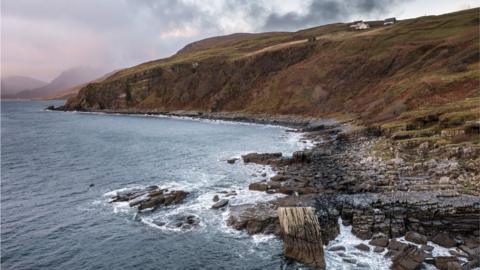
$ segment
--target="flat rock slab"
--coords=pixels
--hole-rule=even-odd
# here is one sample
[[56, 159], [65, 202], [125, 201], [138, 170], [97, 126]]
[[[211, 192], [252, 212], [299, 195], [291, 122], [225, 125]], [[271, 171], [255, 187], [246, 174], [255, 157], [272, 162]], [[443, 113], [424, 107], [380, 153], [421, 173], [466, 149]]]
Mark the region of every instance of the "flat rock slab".
[[279, 221], [277, 213], [276, 206], [266, 203], [262, 203], [258, 204], [252, 204], [236, 205], [230, 206], [230, 215], [227, 221], [227, 224], [238, 230], [246, 230], [250, 234], [255, 234], [259, 233], [280, 235], [280, 230]]
[[160, 206], [167, 206], [173, 204], [181, 203], [186, 197], [189, 193], [184, 191], [178, 190], [174, 190], [170, 191], [167, 189], [162, 189], [157, 186], [150, 186], [143, 188], [137, 188], [129, 189], [124, 191], [118, 192], [110, 198], [110, 202], [128, 202], [130, 207], [137, 207], [138, 210], [154, 209]]

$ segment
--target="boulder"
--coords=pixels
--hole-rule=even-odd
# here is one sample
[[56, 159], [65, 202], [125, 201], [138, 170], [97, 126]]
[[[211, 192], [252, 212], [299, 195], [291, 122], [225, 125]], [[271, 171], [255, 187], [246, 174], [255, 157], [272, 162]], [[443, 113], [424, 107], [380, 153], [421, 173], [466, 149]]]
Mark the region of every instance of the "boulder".
[[251, 183], [249, 186], [249, 190], [262, 191], [267, 191], [268, 189], [268, 185], [265, 183]]
[[405, 236], [405, 240], [406, 240], [413, 243], [423, 245], [427, 244], [427, 237], [418, 233], [412, 231], [408, 231]]
[[235, 229], [240, 230], [246, 230], [250, 234], [255, 234], [259, 233], [280, 235], [280, 230], [278, 217], [275, 206], [267, 203], [261, 203], [259, 204], [250, 204], [238, 205], [230, 206], [230, 215], [227, 221], [227, 224]]
[[419, 269], [421, 265], [424, 261], [426, 257], [426, 253], [421, 250], [413, 245], [408, 245], [400, 251], [392, 258], [392, 265], [391, 269], [396, 270], [412, 270]]
[[437, 256], [439, 257], [435, 257], [435, 259], [434, 263], [437, 268], [441, 270], [453, 270], [462, 269], [460, 265], [458, 263], [458, 258], [454, 256]]
[[480, 266], [480, 261], [476, 259], [472, 260], [471, 260], [465, 264], [464, 265], [464, 270], [469, 270], [478, 269]]
[[224, 207], [228, 205], [229, 201], [228, 199], [223, 199], [219, 201], [212, 205], [213, 210], [214, 209], [218, 209]]
[[219, 200], [219, 196], [218, 195], [214, 195], [213, 200], [212, 198], [213, 202], [218, 202]]
[[386, 248], [377, 246], [375, 247], [374, 247], [373, 251], [377, 253], [381, 253], [385, 251], [385, 249]]
[[385, 234], [381, 233], [376, 233], [369, 242], [369, 244], [374, 246], [381, 247], [387, 247], [389, 243], [389, 239]]
[[310, 162], [311, 152], [310, 150], [307, 150], [303, 151], [297, 151], [292, 154], [292, 159], [291, 157], [292, 162], [297, 163]]
[[448, 233], [444, 232], [441, 232], [437, 234], [430, 240], [433, 242], [439, 245], [444, 247], [449, 248], [455, 247], [457, 243], [450, 237]]
[[408, 244], [403, 243], [395, 239], [393, 239], [389, 242], [388, 249], [390, 250], [397, 251], [401, 251], [408, 246]]
[[276, 175], [270, 178], [271, 181], [280, 182], [286, 181], [288, 179], [285, 175], [279, 174]]
[[370, 251], [370, 247], [368, 245], [361, 243], [360, 244], [353, 246], [357, 249], [362, 251], [366, 251], [366, 252]]

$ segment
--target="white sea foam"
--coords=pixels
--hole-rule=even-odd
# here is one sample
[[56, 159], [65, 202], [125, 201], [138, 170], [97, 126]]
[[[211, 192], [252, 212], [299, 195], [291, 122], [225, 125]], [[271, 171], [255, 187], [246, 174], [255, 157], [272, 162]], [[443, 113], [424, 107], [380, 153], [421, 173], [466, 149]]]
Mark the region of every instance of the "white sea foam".
[[[344, 270], [357, 269], [362, 265], [368, 265], [370, 269], [376, 269], [380, 270], [389, 268], [391, 264], [390, 260], [384, 257], [383, 253], [377, 253], [373, 252], [373, 247], [368, 244], [368, 240], [362, 240], [354, 235], [353, 235], [351, 226], [344, 226], [341, 219], [339, 219], [340, 234], [325, 247], [325, 255], [326, 257], [327, 269], [340, 269]], [[329, 251], [328, 248], [339, 245], [343, 246], [347, 249], [343, 253], [348, 257], [357, 260], [356, 264], [352, 264], [344, 262], [340, 252]], [[368, 252], [360, 251], [354, 246], [362, 243], [370, 246], [372, 249]]]

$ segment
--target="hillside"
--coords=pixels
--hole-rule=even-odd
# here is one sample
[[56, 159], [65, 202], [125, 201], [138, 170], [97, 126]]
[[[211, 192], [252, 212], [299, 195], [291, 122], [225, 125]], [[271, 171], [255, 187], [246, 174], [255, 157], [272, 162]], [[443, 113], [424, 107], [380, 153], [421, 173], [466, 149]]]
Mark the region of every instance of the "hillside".
[[5, 78], [2, 78], [1, 83], [1, 96], [8, 98], [12, 97], [22, 91], [42, 87], [48, 84], [48, 83], [40, 80], [28, 77], [22, 76], [10, 76]]
[[[437, 16], [429, 16], [400, 21], [390, 26], [385, 26], [380, 22], [370, 22], [372, 28], [365, 30], [352, 30], [347, 24], [337, 23], [294, 32], [280, 32], [253, 34], [237, 34], [207, 39], [190, 44], [171, 57], [149, 62], [119, 71], [99, 83], [92, 83], [82, 88], [77, 96], [70, 98], [62, 109], [77, 110], [153, 111], [160, 112], [183, 110], [206, 112], [236, 112], [254, 114], [292, 115], [356, 119], [358, 123], [368, 124], [400, 121], [417, 117], [413, 112], [421, 112], [427, 115], [433, 110], [460, 115], [463, 120], [478, 119], [479, 75], [479, 8]], [[316, 37], [316, 41], [308, 41], [309, 37]]]

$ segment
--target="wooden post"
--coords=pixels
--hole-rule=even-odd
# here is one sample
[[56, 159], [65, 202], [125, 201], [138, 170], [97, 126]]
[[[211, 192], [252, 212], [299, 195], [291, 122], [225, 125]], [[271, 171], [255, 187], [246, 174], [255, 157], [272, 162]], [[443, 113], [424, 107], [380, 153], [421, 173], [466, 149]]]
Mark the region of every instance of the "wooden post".
[[313, 208], [309, 207], [281, 207], [277, 209], [284, 243], [284, 253], [285, 257], [293, 259], [303, 263], [311, 267], [324, 269], [325, 267], [324, 251], [319, 222]]

